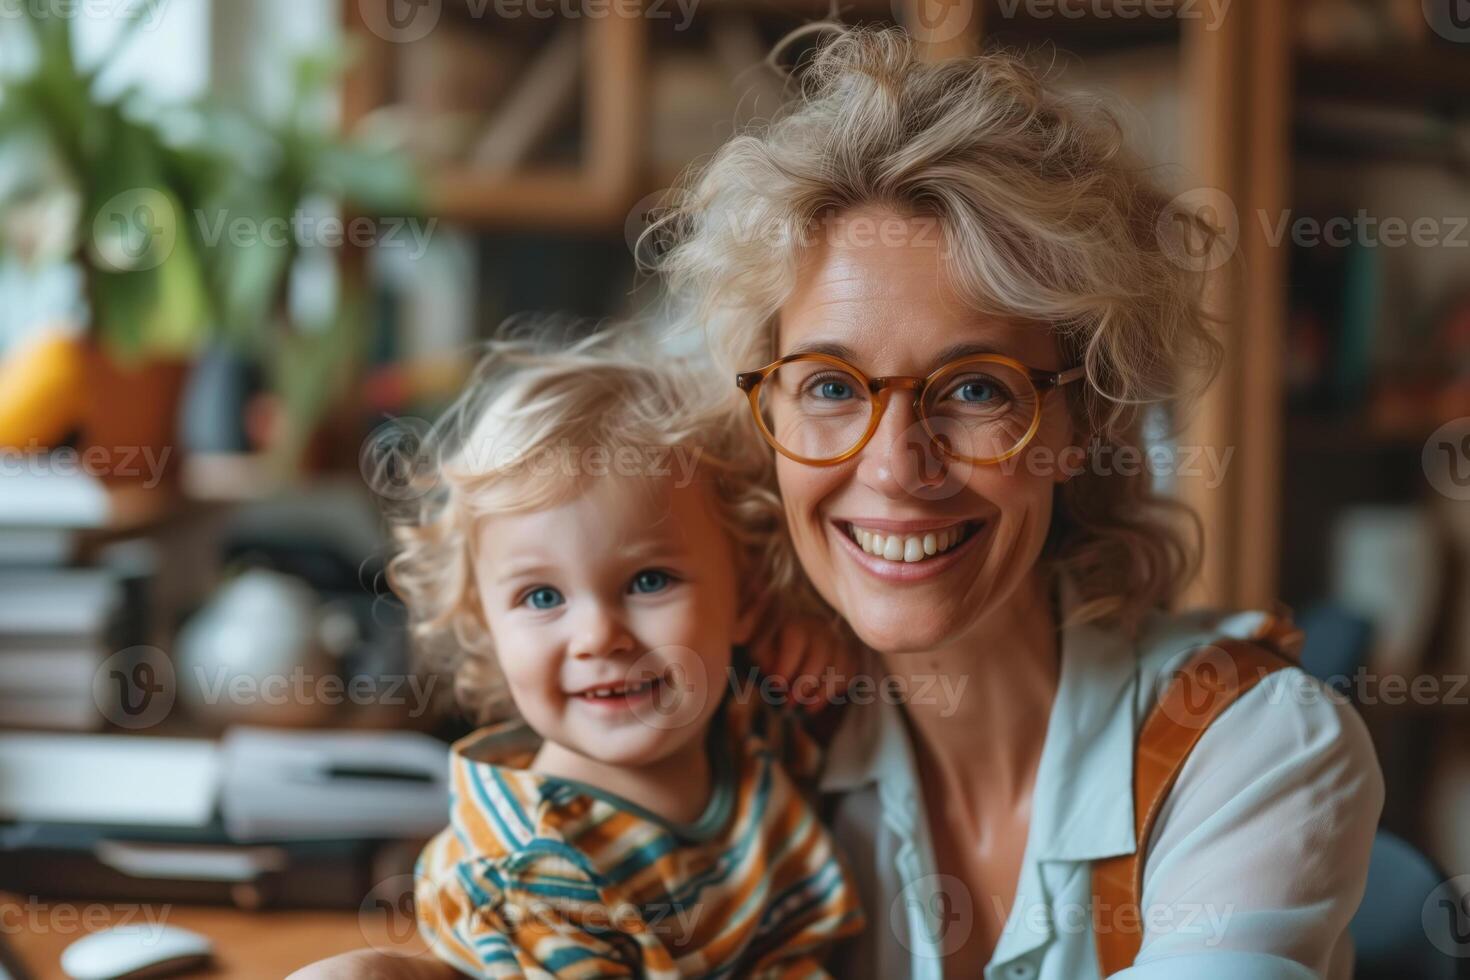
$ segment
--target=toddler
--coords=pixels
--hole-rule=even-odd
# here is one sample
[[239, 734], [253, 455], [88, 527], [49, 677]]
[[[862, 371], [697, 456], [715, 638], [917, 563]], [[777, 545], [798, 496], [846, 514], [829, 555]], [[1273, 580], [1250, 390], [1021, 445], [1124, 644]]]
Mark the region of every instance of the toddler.
[[863, 927], [857, 897], [832, 842], [802, 790], [815, 773], [818, 754], [789, 711], [726, 695], [737, 649], [766, 640], [802, 592], [775, 498], [762, 478], [768, 459], [702, 374], [602, 333], [555, 351], [534, 339], [495, 343], [457, 404], [434, 431], [438, 485], [416, 520], [398, 531], [402, 549], [389, 568], [421, 640], [449, 639], [462, 651], [455, 686], [490, 715], [514, 716], [463, 738], [452, 749], [450, 822], [419, 857], [416, 905], [421, 931], [439, 957], [472, 977], [636, 977], [818, 976], [833, 944]]

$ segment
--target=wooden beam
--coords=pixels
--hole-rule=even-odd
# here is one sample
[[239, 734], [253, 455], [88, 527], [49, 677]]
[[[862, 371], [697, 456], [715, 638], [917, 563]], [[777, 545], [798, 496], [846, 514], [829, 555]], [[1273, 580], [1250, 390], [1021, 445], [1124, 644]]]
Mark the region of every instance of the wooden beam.
[[1259, 0], [1240, 11], [1250, 15], [1249, 45], [1251, 70], [1242, 74], [1250, 82], [1248, 125], [1239, 128], [1246, 143], [1246, 205], [1241, 214], [1241, 243], [1248, 286], [1243, 292], [1243, 317], [1240, 324], [1237, 455], [1239, 485], [1235, 523], [1235, 605], [1251, 608], [1269, 608], [1278, 598], [1284, 407], [1284, 364], [1287, 321], [1289, 248], [1283, 243], [1272, 244], [1258, 215], [1265, 214], [1274, 222], [1288, 205], [1292, 90], [1290, 40], [1294, 35], [1284, 0]]
[[[1222, 23], [1209, 30], [1200, 19], [1181, 23], [1181, 47], [1183, 86], [1181, 132], [1185, 135], [1186, 165], [1196, 191], [1222, 195], [1238, 209], [1242, 199], [1238, 163], [1242, 133], [1241, 51], [1248, 39], [1242, 5], [1237, 5]], [[1238, 428], [1233, 424], [1238, 407], [1241, 308], [1229, 277], [1238, 274], [1239, 263], [1232, 261], [1213, 273], [1206, 292], [1207, 306], [1223, 319], [1220, 328], [1226, 356], [1213, 386], [1196, 407], [1179, 437], [1181, 447], [1208, 447], [1219, 453], [1238, 452]], [[1234, 547], [1238, 529], [1235, 522], [1238, 469], [1232, 466], [1219, 486], [1208, 486], [1203, 478], [1182, 476], [1178, 481], [1180, 497], [1198, 513], [1205, 528], [1200, 576], [1184, 596], [1185, 605], [1233, 606], [1237, 565]]]

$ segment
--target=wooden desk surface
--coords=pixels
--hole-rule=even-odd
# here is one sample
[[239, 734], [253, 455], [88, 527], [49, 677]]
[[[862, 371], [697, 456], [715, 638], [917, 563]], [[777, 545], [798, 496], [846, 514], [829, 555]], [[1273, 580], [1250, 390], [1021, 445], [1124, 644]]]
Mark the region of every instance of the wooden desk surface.
[[238, 978], [242, 980], [279, 980], [306, 964], [340, 953], [367, 946], [404, 955], [428, 955], [410, 924], [363, 916], [351, 911], [281, 911], [247, 912], [236, 909], [156, 904], [128, 908], [126, 903], [40, 900], [27, 902], [12, 895], [0, 895], [0, 937], [8, 941], [32, 980], [66, 980], [59, 963], [62, 950], [83, 935], [111, 925], [159, 923], [182, 927], [204, 935], [215, 944], [214, 966], [181, 977]]

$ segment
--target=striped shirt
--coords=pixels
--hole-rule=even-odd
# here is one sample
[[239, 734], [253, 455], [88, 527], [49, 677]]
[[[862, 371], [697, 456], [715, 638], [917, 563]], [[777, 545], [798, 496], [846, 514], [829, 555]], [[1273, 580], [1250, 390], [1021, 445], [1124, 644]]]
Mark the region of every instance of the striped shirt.
[[712, 794], [704, 813], [692, 824], [674, 825], [628, 801], [581, 783], [529, 771], [540, 738], [519, 722], [482, 729], [456, 743], [451, 754], [451, 824], [428, 843], [417, 864], [416, 905], [420, 931], [440, 958], [466, 974], [479, 977], [640, 977], [659, 980], [687, 977], [826, 977], [821, 964], [835, 942], [863, 929], [859, 900], [833, 842], [793, 775], [814, 779], [820, 754], [788, 712], [773, 712], [749, 694], [727, 699], [711, 722]]

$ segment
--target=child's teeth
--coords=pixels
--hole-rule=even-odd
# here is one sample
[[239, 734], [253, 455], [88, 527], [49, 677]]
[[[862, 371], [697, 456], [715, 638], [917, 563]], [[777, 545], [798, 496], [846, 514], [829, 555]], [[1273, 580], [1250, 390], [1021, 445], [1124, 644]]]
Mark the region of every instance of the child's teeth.
[[920, 535], [890, 535], [849, 524], [849, 533], [865, 552], [892, 561], [914, 563], [944, 552], [958, 544], [963, 538], [963, 526], [956, 526], [939, 531], [927, 532]]

